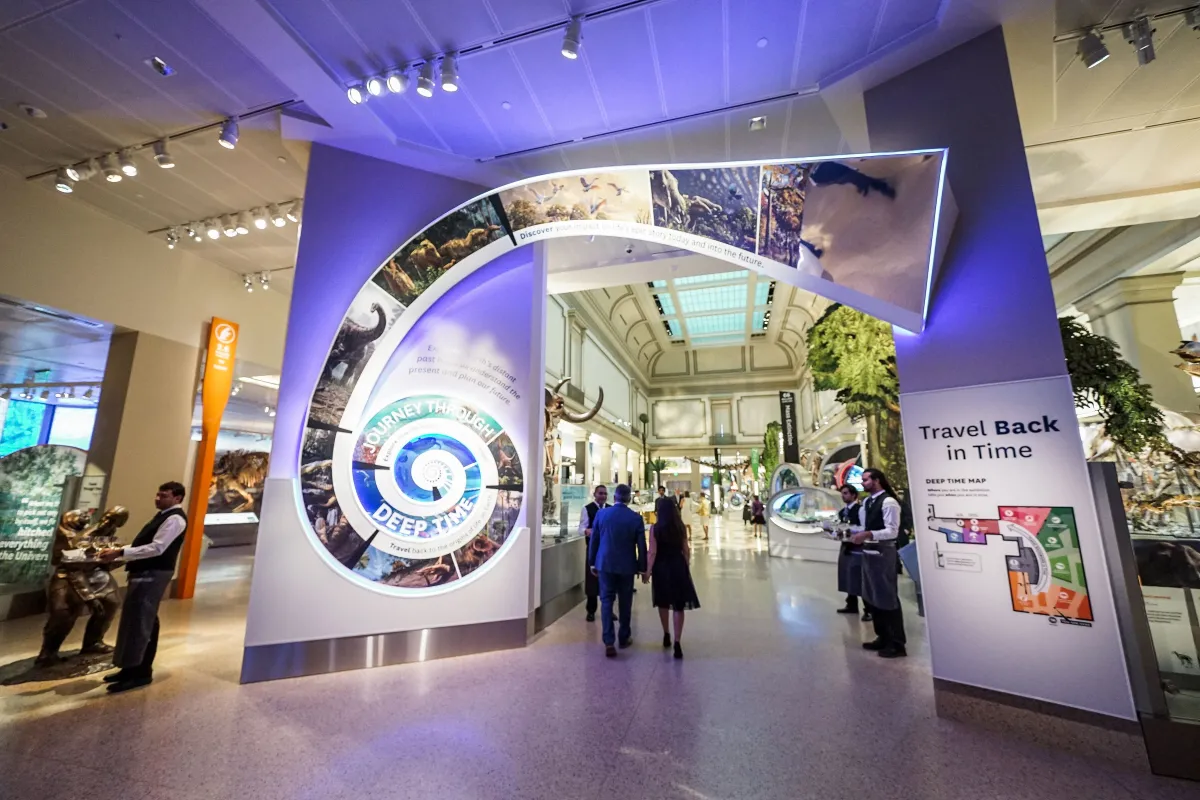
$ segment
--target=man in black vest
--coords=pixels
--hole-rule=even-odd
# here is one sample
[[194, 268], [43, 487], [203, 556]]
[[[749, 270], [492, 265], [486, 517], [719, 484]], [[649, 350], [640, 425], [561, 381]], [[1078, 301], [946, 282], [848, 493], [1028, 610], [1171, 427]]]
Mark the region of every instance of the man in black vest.
[[129, 580], [122, 609], [113, 662], [121, 670], [104, 678], [110, 693], [118, 693], [147, 685], [152, 681], [152, 666], [156, 653], [159, 634], [158, 608], [174, 575], [179, 553], [184, 542], [187, 519], [182, 505], [186, 489], [179, 482], [168, 482], [160, 486], [155, 499], [158, 512], [137, 535], [130, 546], [104, 552], [100, 557], [109, 560], [121, 558], [128, 562]]
[[609, 507], [607, 500], [607, 489], [605, 485], [601, 484], [595, 487], [593, 496], [594, 500], [582, 509], [578, 527], [579, 533], [586, 537], [585, 542], [585, 589], [587, 600], [587, 622], [595, 621], [595, 614], [598, 606], [599, 590], [599, 579], [587, 568], [586, 553], [590, 545], [590, 539], [596, 515], [600, 509]]
[[862, 484], [869, 496], [860, 509], [860, 525], [851, 528], [856, 532], [851, 538], [851, 543], [861, 546], [862, 578], [861, 594], [867, 610], [872, 614], [876, 639], [863, 644], [864, 649], [876, 651], [883, 658], [906, 657], [906, 638], [898, 589], [898, 558], [896, 542], [901, 520], [901, 507], [885, 475], [879, 469], [869, 468], [863, 472]]

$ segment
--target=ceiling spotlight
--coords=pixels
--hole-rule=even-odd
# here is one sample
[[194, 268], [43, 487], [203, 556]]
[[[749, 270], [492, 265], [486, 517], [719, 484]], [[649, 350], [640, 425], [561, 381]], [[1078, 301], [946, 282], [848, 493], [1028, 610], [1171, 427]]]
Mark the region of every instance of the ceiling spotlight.
[[199, 223], [192, 222], [185, 225], [184, 231], [188, 238], [194, 240], [200, 238], [199, 227]]
[[179, 234], [175, 228], [171, 228], [166, 235], [166, 241], [168, 249], [173, 250], [179, 241]]
[[239, 127], [237, 117], [230, 117], [222, 124], [219, 135], [218, 142], [220, 145], [228, 149], [234, 149], [238, 143], [239, 135]]
[[222, 222], [222, 229], [225, 236], [231, 238], [237, 236], [238, 234], [237, 226], [231, 216], [226, 215]]
[[167, 148], [167, 139], [163, 138], [153, 144], [154, 159], [161, 168], [172, 168], [176, 165]]
[[1191, 28], [1196, 31], [1200, 31], [1200, 9], [1194, 8], [1184, 12], [1185, 23]]
[[272, 224], [277, 227], [282, 227], [286, 225], [287, 220], [277, 205], [273, 204], [269, 208], [269, 214]]
[[270, 271], [264, 271], [259, 274], [259, 281], [261, 288], [265, 291], [269, 289], [270, 279]]
[[1077, 53], [1087, 68], [1091, 69], [1101, 63], [1109, 57], [1110, 53], [1103, 41], [1103, 37], [1098, 31], [1089, 31], [1078, 41]]
[[287, 219], [293, 222], [297, 223], [301, 220], [303, 200], [295, 200], [290, 206], [286, 214]]
[[422, 67], [419, 74], [417, 86], [417, 91], [422, 97], [431, 98], [434, 92], [434, 65], [432, 61], [426, 61]]
[[7, 399], [10, 397], [11, 393], [9, 388], [3, 388], [0, 392], [0, 399]]
[[240, 235], [245, 235], [249, 233], [249, 221], [248, 216], [244, 211], [241, 214], [237, 216], [235, 223], [235, 230]]
[[253, 215], [253, 221], [255, 228], [262, 230], [266, 229], [268, 225], [268, 221], [266, 217], [266, 210], [260, 207], [254, 210]]
[[749, 119], [749, 131], [754, 132], [764, 130], [767, 126], [767, 116], [756, 116]]
[[101, 172], [97, 159], [93, 158], [74, 166], [79, 175], [79, 180], [88, 180]]
[[111, 155], [104, 155], [99, 160], [99, 166], [105, 177], [108, 182], [120, 182], [123, 178], [121, 171], [114, 165]]
[[388, 73], [386, 80], [386, 84], [388, 89], [391, 93], [398, 94], [405, 92], [408, 87], [409, 79], [407, 73], [400, 71], [393, 71]]
[[365, 85], [368, 93], [372, 96], [378, 97], [384, 93], [385, 87], [383, 79], [377, 76], [367, 79]]
[[45, 400], [49, 399], [50, 393], [48, 389], [43, 389], [40, 394], [40, 399]]
[[451, 92], [456, 92], [458, 89], [458, 83], [459, 79], [457, 65], [457, 58], [456, 54], [452, 53], [443, 58], [441, 68], [441, 86], [444, 91]]
[[350, 103], [356, 105], [364, 103], [368, 98], [367, 89], [361, 84], [355, 84], [347, 87], [347, 96]]
[[248, 293], [252, 293], [254, 288], [252, 279], [248, 273], [243, 276], [243, 284], [245, 289]]
[[561, 50], [562, 55], [567, 58], [573, 60], [578, 59], [578, 52], [582, 39], [581, 35], [582, 21], [582, 17], [573, 17], [568, 25], [563, 40]]
[[131, 157], [130, 150], [121, 150], [118, 156], [118, 163], [122, 172], [126, 177], [134, 177], [138, 174], [138, 170]]
[[205, 232], [209, 239], [216, 240], [220, 238], [220, 232], [216, 220], [209, 220], [206, 224]]
[[72, 193], [74, 184], [77, 179], [70, 176], [70, 171], [66, 168], [59, 168], [56, 173], [55, 188], [62, 193]]
[[81, 165], [73, 165], [62, 168], [64, 169], [62, 170], [71, 181], [76, 182], [81, 179]]
[[83, 394], [83, 399], [88, 400], [92, 400], [94, 392], [92, 388], [90, 388]]
[[1142, 17], [1123, 26], [1122, 32], [1126, 41], [1135, 47], [1138, 62], [1140, 66], [1145, 66], [1154, 61], [1156, 57], [1153, 40], [1154, 29], [1150, 28], [1150, 20], [1146, 17]]

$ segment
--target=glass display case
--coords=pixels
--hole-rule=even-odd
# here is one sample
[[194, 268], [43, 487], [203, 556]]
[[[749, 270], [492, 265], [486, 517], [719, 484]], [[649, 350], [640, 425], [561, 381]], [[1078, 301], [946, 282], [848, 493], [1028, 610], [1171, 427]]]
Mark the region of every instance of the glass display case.
[[840, 544], [824, 530], [821, 523], [835, 518], [843, 504], [838, 492], [810, 485], [801, 477], [806, 474], [799, 465], [783, 464], [777, 467], [770, 480], [771, 495], [766, 505], [768, 544], [770, 555], [780, 557], [829, 562], [836, 562]]

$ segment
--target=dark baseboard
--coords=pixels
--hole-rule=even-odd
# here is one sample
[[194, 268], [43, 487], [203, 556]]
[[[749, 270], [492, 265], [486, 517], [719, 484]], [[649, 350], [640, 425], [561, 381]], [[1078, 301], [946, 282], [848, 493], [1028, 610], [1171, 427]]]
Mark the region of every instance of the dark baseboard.
[[523, 647], [527, 644], [527, 618], [494, 622], [361, 636], [245, 647], [240, 682], [247, 683], [431, 660]]
[[1200, 781], [1200, 724], [1182, 721], [1143, 716], [1141, 723], [1151, 768], [1155, 775]]
[[1151, 772], [1141, 727], [1137, 722], [1039, 700], [935, 678], [934, 683], [937, 716], [1007, 734], [1029, 743], [1121, 765], [1140, 772]]
[[8, 595], [0, 596], [0, 621], [4, 621], [42, 614], [47, 608], [46, 589], [38, 589]]
[[582, 584], [579, 584], [548, 601], [544, 601], [542, 605], [535, 610], [533, 617], [533, 632], [538, 633], [568, 613], [579, 604], [585, 600], [585, 591]]

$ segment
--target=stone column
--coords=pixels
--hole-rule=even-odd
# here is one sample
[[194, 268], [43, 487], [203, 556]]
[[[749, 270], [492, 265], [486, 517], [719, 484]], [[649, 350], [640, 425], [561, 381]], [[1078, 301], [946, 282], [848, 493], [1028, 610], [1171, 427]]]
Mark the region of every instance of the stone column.
[[88, 473], [108, 476], [104, 502], [108, 506], [121, 504], [130, 510], [130, 519], [122, 538], [130, 538], [155, 512], [154, 499], [158, 486], [167, 481], [184, 481], [186, 475], [197, 380], [198, 348], [141, 332], [129, 331], [115, 333], [111, 340], [92, 441], [88, 455]]
[[1181, 361], [1169, 352], [1179, 346], [1181, 335], [1174, 307], [1174, 290], [1182, 283], [1183, 275], [1179, 273], [1120, 278], [1109, 283], [1076, 302], [1077, 309], [1088, 316], [1093, 332], [1111, 338], [1117, 343], [1124, 358], [1140, 371], [1142, 381], [1151, 385], [1155, 401], [1172, 410], [1184, 412], [1200, 411], [1190, 377], [1174, 366]]

